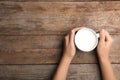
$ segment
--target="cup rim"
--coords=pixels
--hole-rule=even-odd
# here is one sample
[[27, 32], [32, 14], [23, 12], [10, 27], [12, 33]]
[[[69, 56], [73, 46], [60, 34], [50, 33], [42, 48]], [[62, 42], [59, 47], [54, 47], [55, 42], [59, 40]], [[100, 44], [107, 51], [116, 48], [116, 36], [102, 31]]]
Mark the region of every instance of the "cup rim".
[[[98, 38], [96, 34], [97, 34], [93, 29], [89, 28], [83, 28], [79, 30], [78, 30], [76, 34], [75, 35], [75, 41], [74, 41], [77, 48], [82, 51], [87, 52], [89, 52], [95, 49], [98, 43]], [[83, 50], [78, 47], [76, 40], [76, 35], [77, 35], [79, 31], [81, 31], [82, 30], [88, 30], [92, 32], [96, 37], [96, 41], [94, 46], [89, 50]]]

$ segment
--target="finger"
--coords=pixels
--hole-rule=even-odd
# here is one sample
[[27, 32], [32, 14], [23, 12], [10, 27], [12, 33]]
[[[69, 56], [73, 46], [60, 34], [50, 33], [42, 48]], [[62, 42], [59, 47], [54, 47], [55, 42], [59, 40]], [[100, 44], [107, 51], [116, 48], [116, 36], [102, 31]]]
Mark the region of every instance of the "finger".
[[111, 42], [112, 40], [112, 38], [108, 32], [108, 31], [105, 30], [105, 35], [106, 33], [105, 37], [106, 35], [106, 40], [107, 42]]
[[77, 27], [79, 28], [75, 28], [71, 30], [70, 35], [70, 40], [73, 41], [74, 40], [75, 32], [76, 32], [81, 29], [86, 27]]
[[100, 32], [100, 42], [105, 42], [105, 30], [103, 28]]

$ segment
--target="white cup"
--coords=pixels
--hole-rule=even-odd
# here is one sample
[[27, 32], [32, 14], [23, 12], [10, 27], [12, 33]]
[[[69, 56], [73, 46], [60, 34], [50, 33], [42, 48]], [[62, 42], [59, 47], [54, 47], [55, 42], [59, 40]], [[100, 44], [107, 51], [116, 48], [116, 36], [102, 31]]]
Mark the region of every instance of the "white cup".
[[75, 44], [78, 49], [85, 52], [89, 52], [96, 48], [96, 47], [98, 44], [98, 39], [100, 36], [100, 34], [95, 32], [95, 31], [89, 28], [83, 28], [81, 29], [76, 33], [75, 38]]

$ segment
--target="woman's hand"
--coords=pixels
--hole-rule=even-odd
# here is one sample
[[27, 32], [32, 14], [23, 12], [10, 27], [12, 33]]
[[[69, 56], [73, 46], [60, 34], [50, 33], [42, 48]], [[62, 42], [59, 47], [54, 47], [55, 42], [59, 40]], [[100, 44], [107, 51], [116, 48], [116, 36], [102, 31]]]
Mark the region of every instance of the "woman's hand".
[[75, 33], [82, 28], [84, 27], [77, 27], [79, 28], [75, 28], [70, 31], [65, 37], [64, 47], [64, 51], [63, 56], [64, 56], [71, 59], [71, 61], [74, 56], [76, 52], [76, 48], [74, 42]]
[[100, 39], [97, 49], [99, 59], [104, 59], [102, 60], [109, 59], [109, 55], [112, 43], [113, 43], [113, 39], [112, 38], [107, 31], [103, 29], [103, 30], [100, 31]]

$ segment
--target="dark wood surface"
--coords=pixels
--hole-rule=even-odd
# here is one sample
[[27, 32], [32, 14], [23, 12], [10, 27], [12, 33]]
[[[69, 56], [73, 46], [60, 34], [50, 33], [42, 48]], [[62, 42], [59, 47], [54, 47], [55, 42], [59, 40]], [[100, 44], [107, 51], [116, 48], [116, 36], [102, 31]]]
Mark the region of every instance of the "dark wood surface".
[[[107, 1], [114, 1], [112, 0], [0, 0], [1, 1], [5, 1], [18, 2], [87, 2], [100, 1], [98, 2]], [[120, 1], [118, 0], [113, 0], [116, 1]]]
[[[109, 31], [111, 35], [114, 39], [114, 43], [112, 47], [110, 56], [111, 62], [113, 65], [113, 67], [118, 78], [118, 80], [120, 80], [120, 76], [119, 78], [120, 72], [120, 26], [119, 28], [120, 22], [120, 1], [94, 2], [43, 2], [28, 0], [27, 1], [23, 0], [14, 0], [4, 1], [0, 0], [0, 79], [3, 80], [51, 80], [54, 73], [57, 65], [61, 57], [63, 48], [63, 44], [64, 36], [73, 28], [80, 26], [86, 26], [95, 30], [99, 30], [103, 28]], [[69, 70], [68, 76], [67, 80], [101, 80], [102, 78], [100, 75], [100, 71], [98, 63], [96, 50], [93, 51], [88, 53], [80, 52], [82, 51], [77, 51], [75, 58], [73, 60]]]
[[[0, 75], [1, 73], [0, 78], [2, 80], [52, 80], [52, 78], [56, 68], [56, 65], [0, 65]], [[102, 80], [102, 78], [100, 74], [100, 72], [99, 65], [97, 64], [71, 64], [69, 70], [67, 80]], [[118, 64], [113, 64], [113, 68], [115, 72], [115, 73], [119, 73], [120, 71], [120, 65]], [[119, 74], [115, 74], [117, 75], [117, 79], [120, 80]]]

